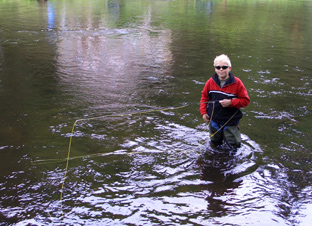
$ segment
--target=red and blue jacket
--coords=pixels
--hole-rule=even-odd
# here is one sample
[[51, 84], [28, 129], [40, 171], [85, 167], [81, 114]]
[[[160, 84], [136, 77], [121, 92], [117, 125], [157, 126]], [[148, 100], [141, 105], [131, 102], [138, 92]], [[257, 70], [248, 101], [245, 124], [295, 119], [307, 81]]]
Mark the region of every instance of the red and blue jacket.
[[[221, 89], [220, 81], [217, 74], [215, 74], [209, 79], [205, 85], [204, 89], [202, 91], [202, 95], [200, 103], [200, 111], [201, 115], [208, 114], [210, 118], [218, 124], [223, 125], [233, 116], [233, 118], [226, 124], [229, 126], [234, 126], [239, 124], [239, 120], [241, 119], [243, 115], [240, 109], [247, 106], [250, 101], [247, 91], [244, 85], [241, 80], [230, 73], [230, 76], [223, 87]], [[222, 107], [219, 101], [225, 99], [230, 99], [233, 101], [229, 107]]]

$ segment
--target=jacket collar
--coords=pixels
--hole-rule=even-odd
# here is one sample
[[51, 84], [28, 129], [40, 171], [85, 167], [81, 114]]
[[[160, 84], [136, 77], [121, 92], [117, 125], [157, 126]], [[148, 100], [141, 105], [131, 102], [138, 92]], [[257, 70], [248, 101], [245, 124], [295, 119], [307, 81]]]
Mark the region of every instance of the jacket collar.
[[[227, 80], [224, 86], [229, 85], [236, 83], [236, 80], [233, 74], [230, 72], [229, 74], [230, 76]], [[218, 75], [215, 73], [212, 78], [218, 85], [220, 88], [221, 86], [220, 81]]]

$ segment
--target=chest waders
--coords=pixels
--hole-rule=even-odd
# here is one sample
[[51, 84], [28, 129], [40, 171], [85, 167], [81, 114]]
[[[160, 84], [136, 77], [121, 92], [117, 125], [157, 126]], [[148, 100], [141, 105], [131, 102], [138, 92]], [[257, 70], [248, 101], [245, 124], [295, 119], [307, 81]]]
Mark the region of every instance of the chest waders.
[[[241, 137], [240, 130], [238, 124], [234, 126], [227, 126], [227, 125], [236, 114], [239, 110], [238, 108], [237, 111], [231, 116], [227, 122], [222, 125], [219, 124], [212, 120], [210, 120], [209, 125], [210, 132], [211, 142], [214, 146], [221, 145], [223, 140], [231, 147], [235, 149], [239, 148], [241, 145]], [[213, 106], [211, 118], [212, 119], [214, 111], [215, 104], [213, 102]]]
[[211, 120], [209, 127], [211, 135], [212, 134], [214, 135], [211, 137], [211, 141], [213, 145], [218, 146], [216, 145], [221, 145], [223, 140], [231, 147], [235, 148], [239, 148], [241, 145], [241, 136], [239, 126], [225, 126], [223, 127], [217, 123]]

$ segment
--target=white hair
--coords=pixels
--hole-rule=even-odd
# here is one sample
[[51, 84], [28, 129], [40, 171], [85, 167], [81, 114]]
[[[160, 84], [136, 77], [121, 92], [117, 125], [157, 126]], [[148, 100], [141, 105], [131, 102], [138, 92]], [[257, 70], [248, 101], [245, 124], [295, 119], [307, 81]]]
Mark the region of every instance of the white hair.
[[224, 62], [227, 63], [230, 68], [231, 66], [231, 62], [228, 56], [224, 54], [220, 54], [222, 55], [216, 56], [216, 58], [214, 60], [214, 66], [217, 66], [216, 63], [222, 61], [220, 62]]

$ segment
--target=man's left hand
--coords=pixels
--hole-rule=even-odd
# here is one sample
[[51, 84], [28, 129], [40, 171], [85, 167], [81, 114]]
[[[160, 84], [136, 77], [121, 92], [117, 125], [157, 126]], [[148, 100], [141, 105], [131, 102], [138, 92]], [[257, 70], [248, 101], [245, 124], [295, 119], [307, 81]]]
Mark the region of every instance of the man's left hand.
[[232, 100], [230, 99], [224, 99], [218, 102], [223, 106], [221, 107], [228, 107], [232, 104]]

